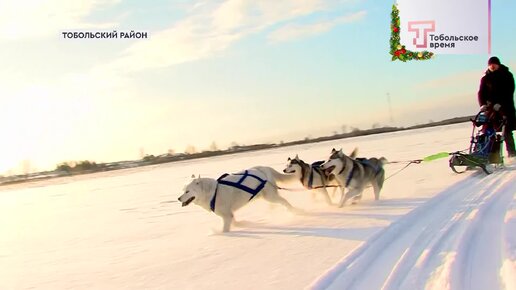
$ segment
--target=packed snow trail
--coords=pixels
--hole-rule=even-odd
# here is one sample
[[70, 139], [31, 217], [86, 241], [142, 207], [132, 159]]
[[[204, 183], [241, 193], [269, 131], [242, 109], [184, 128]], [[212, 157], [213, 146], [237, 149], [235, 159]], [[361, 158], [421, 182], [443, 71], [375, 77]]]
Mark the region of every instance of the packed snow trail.
[[[505, 259], [502, 253], [507, 252], [505, 244], [510, 242], [504, 233], [504, 219], [516, 192], [515, 168], [509, 166], [504, 170], [496, 172], [490, 176], [486, 176], [479, 172], [446, 189], [424, 204], [414, 210], [374, 236], [313, 283], [309, 288], [318, 289], [480, 289], [502, 289], [502, 285], [510, 285], [512, 277], [508, 275], [501, 275], [501, 269]], [[514, 261], [509, 257], [509, 272]]]

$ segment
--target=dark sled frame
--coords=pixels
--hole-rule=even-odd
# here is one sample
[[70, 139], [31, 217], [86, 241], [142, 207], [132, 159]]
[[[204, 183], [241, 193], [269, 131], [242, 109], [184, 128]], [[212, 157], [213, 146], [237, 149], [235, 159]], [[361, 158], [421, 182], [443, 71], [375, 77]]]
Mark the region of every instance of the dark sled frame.
[[[471, 121], [473, 125], [468, 153], [464, 153], [464, 151], [453, 152], [449, 161], [449, 165], [452, 171], [459, 174], [471, 169], [477, 168], [477, 167], [487, 174], [491, 174], [487, 167], [487, 166], [492, 164], [496, 167], [503, 167], [504, 163], [503, 148], [504, 139], [502, 133], [506, 123], [504, 119], [497, 119], [500, 120], [497, 125], [494, 120], [488, 118], [489, 112], [480, 111]], [[480, 129], [476, 129], [481, 126], [487, 126], [484, 132]], [[457, 167], [465, 167], [465, 169], [461, 170], [457, 169]]]

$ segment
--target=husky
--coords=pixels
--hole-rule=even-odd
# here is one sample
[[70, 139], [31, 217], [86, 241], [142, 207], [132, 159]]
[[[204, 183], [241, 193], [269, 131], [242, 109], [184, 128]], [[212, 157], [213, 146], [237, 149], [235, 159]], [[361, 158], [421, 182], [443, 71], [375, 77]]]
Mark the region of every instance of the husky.
[[297, 210], [285, 199], [279, 195], [278, 190], [277, 182], [287, 182], [291, 180], [292, 176], [281, 173], [270, 167], [258, 166], [241, 172], [230, 174], [225, 174], [217, 179], [196, 177], [190, 183], [185, 186], [184, 192], [178, 199], [182, 206], [187, 206], [193, 202], [208, 211], [211, 211], [223, 219], [223, 227], [222, 232], [226, 232], [230, 231], [231, 224], [235, 222], [234, 217], [234, 212], [248, 203], [256, 197], [261, 197], [270, 202], [281, 204], [291, 211]]
[[293, 174], [301, 183], [306, 189], [315, 191], [316, 192], [322, 194], [325, 200], [328, 205], [332, 205], [332, 201], [327, 191], [327, 187], [333, 187], [334, 189], [333, 194], [340, 186], [336, 180], [333, 175], [326, 175], [324, 171], [320, 166], [325, 161], [318, 161], [311, 164], [307, 164], [296, 155], [292, 160], [289, 156], [287, 161], [287, 165], [283, 172], [287, 174]]
[[[341, 148], [338, 152], [335, 148], [333, 148], [330, 157], [320, 166], [326, 173], [335, 175], [335, 178], [341, 187], [343, 193], [338, 207], [343, 207], [350, 198], [355, 202], [361, 199], [363, 190], [371, 183], [374, 192], [375, 200], [379, 200], [381, 191], [385, 178], [385, 172], [383, 166], [387, 161], [384, 157], [378, 158], [357, 158], [357, 148], [348, 156], [343, 153]], [[344, 194], [344, 188], [348, 188], [348, 192]]]

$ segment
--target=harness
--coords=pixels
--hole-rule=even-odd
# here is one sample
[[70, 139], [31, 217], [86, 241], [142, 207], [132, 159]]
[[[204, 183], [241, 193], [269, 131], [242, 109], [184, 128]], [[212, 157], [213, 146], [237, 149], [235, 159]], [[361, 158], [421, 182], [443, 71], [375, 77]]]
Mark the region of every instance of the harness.
[[[313, 171], [320, 169], [320, 165], [324, 163], [324, 161], [317, 161], [313, 163], [312, 162], [310, 169], [310, 173], [307, 186], [308, 186], [308, 189], [313, 189]], [[321, 175], [323, 186], [325, 185], [323, 174], [320, 170], [317, 172]]]
[[[367, 158], [355, 158], [356, 161], [365, 166], [368, 166], [374, 169], [375, 173], [375, 176], [379, 174], [381, 172], [382, 168], [381, 166], [376, 166], [370, 162]], [[346, 180], [346, 182], [345, 186], [348, 187], [352, 179], [352, 177], [357, 167], [356, 165], [355, 167], [355, 162], [352, 162], [352, 167], [348, 176]], [[345, 166], [344, 166], [338, 174], [340, 174], [345, 170]]]
[[[236, 182], [228, 180], [223, 179], [231, 174], [226, 173], [222, 175], [217, 179], [217, 183], [214, 194], [210, 202], [210, 208], [214, 213], [216, 200], [219, 184], [221, 184], [237, 188], [251, 194], [249, 201], [255, 197], [265, 186], [268, 180], [263, 179], [256, 175], [252, 174], [247, 170], [242, 173], [236, 173], [231, 175], [241, 176], [241, 178]], [[248, 177], [256, 179], [259, 183], [257, 187], [253, 189], [243, 183]]]
[[[352, 162], [352, 167], [350, 172], [348, 176], [346, 181], [346, 185], [344, 186], [348, 187], [352, 179], [352, 177], [354, 173], [356, 167], [354, 162]], [[345, 168], [346, 167], [342, 167], [344, 168], [340, 171], [343, 171]], [[343, 188], [342, 190], [344, 190]]]
[[219, 184], [217, 181], [217, 183], [214, 194], [210, 202], [210, 208], [213, 213], [215, 209], [215, 204], [218, 190], [218, 186]]
[[375, 175], [377, 175], [381, 172], [382, 168], [381, 166], [378, 166], [372, 163], [366, 158], [357, 158], [355, 159], [363, 165], [371, 167], [375, 172]]

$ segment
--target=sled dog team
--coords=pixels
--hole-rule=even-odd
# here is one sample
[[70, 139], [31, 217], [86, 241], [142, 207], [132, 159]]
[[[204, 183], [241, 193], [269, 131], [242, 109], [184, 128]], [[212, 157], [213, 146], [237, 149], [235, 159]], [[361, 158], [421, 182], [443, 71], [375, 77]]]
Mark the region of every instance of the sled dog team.
[[297, 180], [307, 189], [322, 196], [329, 205], [332, 204], [327, 188], [334, 188], [334, 192], [340, 187], [341, 196], [338, 206], [343, 207], [349, 200], [354, 203], [360, 200], [365, 187], [372, 186], [376, 201], [378, 200], [385, 178], [385, 172], [383, 167], [387, 160], [383, 158], [357, 158], [357, 148], [350, 155], [346, 155], [342, 150], [332, 149], [331, 153], [326, 161], [320, 161], [309, 164], [300, 159], [297, 155], [293, 158], [289, 157], [286, 168], [281, 173], [270, 167], [258, 166], [241, 172], [221, 175], [218, 179], [196, 177], [184, 188], [184, 192], [178, 199], [182, 206], [186, 206], [193, 202], [208, 211], [212, 211], [223, 219], [223, 232], [229, 231], [234, 219], [234, 212], [256, 197], [260, 197], [270, 202], [281, 204], [291, 211], [297, 211], [288, 201], [279, 195], [278, 189], [282, 189], [278, 184], [292, 183]]

